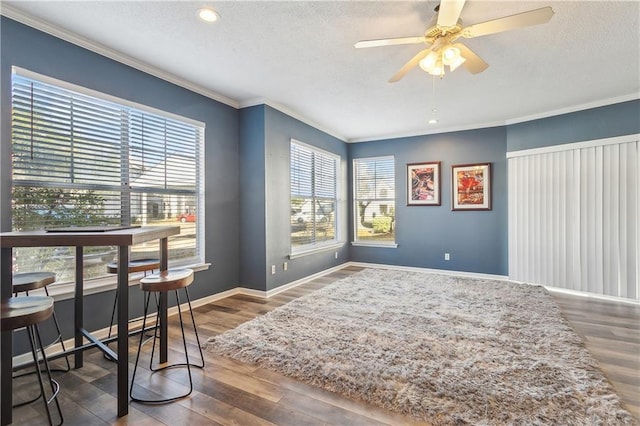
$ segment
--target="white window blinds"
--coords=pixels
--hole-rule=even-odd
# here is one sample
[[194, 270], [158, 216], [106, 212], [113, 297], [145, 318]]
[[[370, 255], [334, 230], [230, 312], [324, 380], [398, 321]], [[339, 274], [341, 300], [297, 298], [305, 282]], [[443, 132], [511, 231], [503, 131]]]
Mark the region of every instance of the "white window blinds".
[[337, 204], [337, 174], [339, 157], [329, 153], [299, 142], [291, 140], [290, 149], [290, 186], [291, 208], [291, 240], [292, 252], [309, 249], [319, 245], [337, 241], [337, 232], [335, 216]]
[[[68, 83], [57, 83], [47, 78], [40, 79], [14, 72], [12, 78], [12, 184], [13, 196], [12, 225], [14, 230], [31, 230], [51, 227], [76, 225], [177, 223], [181, 213], [195, 213], [203, 195], [201, 150], [203, 145], [204, 127], [168, 114], [137, 108], [124, 100], [120, 103], [106, 95], [102, 98], [85, 92], [82, 88], [70, 89]], [[66, 251], [60, 248], [53, 251], [49, 248], [21, 256], [17, 263], [21, 270], [61, 270], [58, 280], [66, 278], [61, 261], [67, 257]], [[170, 242], [170, 256], [173, 261], [201, 260], [200, 239], [194, 223], [180, 225], [189, 228], [189, 234]], [[88, 278], [103, 275], [105, 269], [103, 263], [110, 260], [111, 248], [99, 248], [101, 256], [96, 269], [88, 268]], [[147, 253], [132, 253], [133, 258]]]

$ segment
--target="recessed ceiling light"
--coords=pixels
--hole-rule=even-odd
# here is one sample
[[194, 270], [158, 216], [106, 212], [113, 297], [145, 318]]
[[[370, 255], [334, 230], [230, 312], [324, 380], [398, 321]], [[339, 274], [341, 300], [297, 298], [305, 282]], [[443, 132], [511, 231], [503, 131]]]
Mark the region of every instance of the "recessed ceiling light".
[[197, 14], [199, 18], [206, 22], [213, 22], [217, 21], [220, 17], [217, 11], [212, 8], [208, 7], [204, 7], [206, 8], [202, 8], [198, 9]]
[[438, 122], [438, 120], [434, 118], [431, 119], [427, 122], [430, 124], [437, 124]]

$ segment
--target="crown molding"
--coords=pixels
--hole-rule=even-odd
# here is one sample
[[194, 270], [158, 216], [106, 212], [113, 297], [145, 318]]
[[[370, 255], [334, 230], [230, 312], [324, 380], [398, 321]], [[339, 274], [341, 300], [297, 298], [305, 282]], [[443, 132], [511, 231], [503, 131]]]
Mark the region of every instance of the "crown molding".
[[571, 106], [559, 109], [517, 118], [505, 120], [505, 124], [509, 125], [557, 116], [561, 115], [590, 109], [640, 99], [640, 93], [632, 93], [630, 94], [604, 99], [587, 103]]
[[96, 42], [89, 40], [74, 33], [28, 14], [10, 5], [3, 3], [0, 9], [0, 14], [6, 17], [83, 48], [141, 71], [156, 77], [237, 109], [239, 108], [239, 102], [210, 90], [205, 89], [191, 82], [164, 71], [156, 67], [141, 61]]
[[412, 132], [408, 132], [367, 137], [351, 139], [347, 142], [352, 143], [368, 142], [392, 139], [396, 139], [420, 136], [432, 135], [436, 134], [449, 133], [487, 128], [505, 126], [505, 121], [495, 121], [497, 122], [477, 123], [469, 125], [427, 129], [417, 130]]
[[470, 130], [510, 125], [542, 119], [561, 115], [615, 104], [640, 99], [640, 93], [633, 93], [625, 95], [562, 108], [532, 115], [486, 123], [477, 123], [469, 125], [444, 128], [418, 130], [413, 132], [392, 134], [351, 139], [346, 142], [350, 143], [369, 142], [391, 139], [395, 139], [436, 134], [449, 133]]
[[634, 143], [640, 141], [640, 133], [635, 134], [631, 134], [606, 138], [568, 143], [556, 142], [551, 145], [535, 148], [512, 151], [507, 151], [506, 155], [506, 159], [528, 156], [560, 152], [612, 145], [616, 145], [628, 143]]
[[352, 142], [342, 135], [318, 123], [313, 121], [290, 108], [276, 102], [263, 98], [255, 98], [250, 100], [241, 102], [240, 104], [240, 108], [244, 108], [264, 104], [312, 127], [338, 139], [345, 143]]

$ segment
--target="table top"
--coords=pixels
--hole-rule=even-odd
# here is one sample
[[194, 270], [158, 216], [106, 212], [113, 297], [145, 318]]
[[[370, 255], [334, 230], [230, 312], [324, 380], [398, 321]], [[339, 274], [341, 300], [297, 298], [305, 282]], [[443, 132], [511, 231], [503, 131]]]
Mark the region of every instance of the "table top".
[[19, 247], [71, 246], [93, 246], [114, 245], [118, 246], [131, 245], [168, 237], [180, 233], [180, 226], [174, 225], [167, 225], [163, 226], [145, 226], [137, 228], [123, 229], [100, 232], [47, 232], [43, 230], [33, 231], [6, 232], [0, 233], [0, 247], [4, 248]]

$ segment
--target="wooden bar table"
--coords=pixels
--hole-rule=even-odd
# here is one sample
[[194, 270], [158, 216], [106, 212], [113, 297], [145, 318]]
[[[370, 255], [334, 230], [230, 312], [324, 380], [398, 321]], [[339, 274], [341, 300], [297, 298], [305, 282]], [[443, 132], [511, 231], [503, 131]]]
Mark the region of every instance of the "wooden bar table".
[[[166, 270], [168, 265], [168, 237], [180, 233], [180, 226], [146, 226], [115, 229], [111, 227], [80, 227], [45, 231], [13, 232], [0, 233], [0, 265], [1, 297], [3, 301], [12, 296], [12, 285], [13, 247], [40, 247], [63, 246], [76, 247], [74, 310], [75, 332], [75, 347], [67, 352], [75, 353], [75, 368], [82, 368], [84, 350], [97, 347], [117, 360], [117, 415], [120, 417], [128, 414], [128, 279], [129, 247], [136, 244], [156, 240], [160, 241], [160, 270]], [[118, 298], [117, 331], [117, 354], [83, 328], [83, 246], [117, 246], [119, 267], [117, 277]], [[6, 425], [12, 423], [12, 364], [13, 348], [11, 330], [1, 333], [0, 350], [0, 359], [1, 425]], [[160, 349], [160, 362], [167, 362], [167, 299], [165, 294], [160, 300], [160, 307], [159, 311], [161, 344]], [[88, 339], [91, 343], [83, 344], [84, 338]]]

